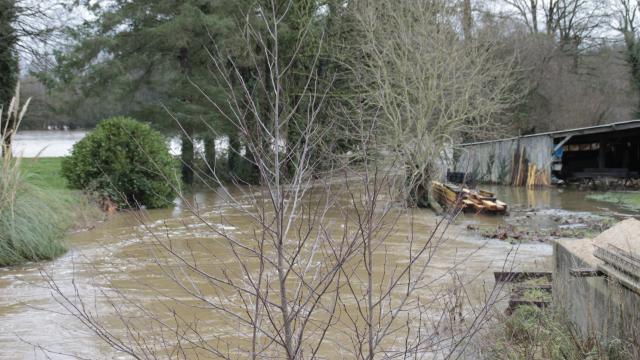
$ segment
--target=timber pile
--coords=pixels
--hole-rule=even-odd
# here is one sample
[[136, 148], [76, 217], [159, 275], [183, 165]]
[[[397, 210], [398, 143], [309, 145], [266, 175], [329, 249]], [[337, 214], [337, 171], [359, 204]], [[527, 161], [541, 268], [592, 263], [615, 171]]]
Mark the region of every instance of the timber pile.
[[525, 186], [529, 187], [544, 186], [550, 186], [550, 175], [548, 170], [538, 169], [536, 165], [529, 162], [525, 149], [521, 149], [517, 148], [513, 155], [512, 164], [512, 172], [511, 177], [513, 186]]
[[474, 190], [450, 184], [445, 184], [434, 181], [432, 184], [432, 192], [435, 200], [445, 208], [454, 209], [460, 209], [463, 211], [472, 211], [478, 213], [503, 214], [507, 212], [507, 204], [497, 199], [493, 193], [482, 190]]

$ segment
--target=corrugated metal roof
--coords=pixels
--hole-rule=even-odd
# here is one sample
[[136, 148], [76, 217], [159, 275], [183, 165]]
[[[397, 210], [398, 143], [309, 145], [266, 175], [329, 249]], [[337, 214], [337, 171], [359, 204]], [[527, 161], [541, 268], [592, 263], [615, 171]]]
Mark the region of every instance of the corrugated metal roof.
[[467, 146], [506, 141], [515, 140], [519, 138], [526, 138], [548, 136], [555, 137], [562, 137], [570, 135], [579, 135], [603, 133], [606, 132], [640, 128], [640, 119], [632, 120], [607, 124], [594, 126], [563, 130], [534, 134], [524, 135], [524, 136], [501, 139], [461, 144], [461, 146]]

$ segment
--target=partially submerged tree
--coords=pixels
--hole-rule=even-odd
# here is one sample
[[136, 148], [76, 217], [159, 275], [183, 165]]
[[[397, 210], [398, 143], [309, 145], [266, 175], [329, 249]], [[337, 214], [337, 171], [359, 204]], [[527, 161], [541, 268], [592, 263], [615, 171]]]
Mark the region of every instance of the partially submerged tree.
[[378, 119], [376, 130], [380, 151], [397, 155], [406, 184], [403, 196], [417, 206], [427, 206], [430, 182], [447, 153], [463, 140], [480, 138], [492, 132], [499, 133], [501, 125], [498, 120], [515, 105], [518, 99], [512, 61], [500, 55], [500, 44], [486, 38], [469, 36], [465, 39], [456, 27], [457, 9], [445, 1], [429, 1], [425, 2], [401, 1], [390, 3], [383, 1], [359, 1], [352, 4], [353, 18], [357, 25], [357, 34], [354, 38], [356, 51], [361, 57], [346, 60], [353, 71], [353, 94], [359, 94], [350, 100], [356, 111], [364, 111], [371, 119]]
[[[157, 120], [155, 125], [181, 137], [182, 149], [183, 177], [186, 183], [193, 183], [195, 151], [191, 140], [203, 140], [210, 165], [215, 164], [216, 140], [227, 136], [230, 145], [228, 149], [230, 153], [242, 152], [249, 161], [254, 156], [248, 147], [239, 140], [237, 131], [225, 118], [210, 110], [206, 98], [193, 90], [195, 85], [222, 105], [226, 96], [220, 73], [228, 76], [237, 69], [240, 78], [234, 80], [233, 86], [245, 85], [251, 89], [251, 95], [261, 98], [258, 107], [265, 118], [270, 117], [272, 111], [268, 106], [267, 94], [272, 91], [270, 83], [261, 81], [270, 71], [268, 61], [258, 47], [240, 47], [249, 24], [266, 42], [270, 41], [259, 12], [254, 12], [256, 4], [251, 0], [235, 1], [192, 0], [180, 2], [166, 1], [135, 0], [131, 1], [115, 1], [106, 6], [101, 5], [91, 6], [91, 1], [83, 2], [97, 19], [73, 31], [76, 42], [69, 52], [59, 54], [57, 69], [53, 73], [57, 89], [74, 88], [79, 94], [75, 101], [105, 97], [120, 105], [121, 112]], [[284, 57], [296, 57], [284, 79], [292, 97], [300, 96], [294, 89], [302, 89], [305, 85], [305, 74], [313, 67], [315, 42], [297, 44], [295, 36], [303, 29], [315, 33], [322, 31], [324, 17], [319, 10], [323, 6], [315, 1], [305, 0], [279, 4], [278, 8], [289, 8], [283, 15], [280, 43]], [[257, 176], [257, 167], [248, 170], [253, 173], [240, 179], [239, 168], [247, 162], [233, 163], [241, 158], [232, 153], [227, 159], [232, 178], [243, 183]], [[221, 73], [211, 68], [209, 52], [222, 53], [226, 59]], [[286, 126], [285, 136], [297, 136], [295, 128]]]

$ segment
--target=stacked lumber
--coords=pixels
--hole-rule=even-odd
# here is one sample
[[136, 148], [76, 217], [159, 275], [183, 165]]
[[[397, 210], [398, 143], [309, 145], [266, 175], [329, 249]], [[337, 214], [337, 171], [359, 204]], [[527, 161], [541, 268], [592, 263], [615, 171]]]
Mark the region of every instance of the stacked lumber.
[[538, 169], [536, 165], [530, 163], [529, 167], [526, 185], [528, 187], [545, 186], [550, 186], [550, 178], [549, 174], [547, 170]]
[[507, 204], [497, 199], [493, 193], [482, 190], [474, 190], [451, 184], [446, 184], [434, 181], [432, 183], [432, 193], [436, 201], [444, 207], [450, 209], [459, 209], [463, 211], [472, 211], [478, 213], [482, 213], [504, 214], [507, 210]]
[[512, 186], [519, 186], [535, 187], [540, 186], [550, 186], [550, 170], [540, 169], [533, 163], [529, 162], [525, 149], [518, 149], [514, 152], [512, 160]]
[[511, 178], [513, 186], [521, 186], [525, 185], [528, 178], [529, 162], [526, 155], [526, 150], [518, 148], [514, 152], [512, 160], [512, 171]]

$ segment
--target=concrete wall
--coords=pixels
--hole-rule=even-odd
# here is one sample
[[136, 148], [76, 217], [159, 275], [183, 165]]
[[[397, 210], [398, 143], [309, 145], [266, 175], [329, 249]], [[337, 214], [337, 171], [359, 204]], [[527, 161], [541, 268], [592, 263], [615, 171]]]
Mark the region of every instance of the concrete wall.
[[552, 159], [553, 142], [553, 138], [545, 135], [511, 139], [498, 141], [474, 144], [464, 146], [460, 157], [455, 165], [455, 171], [468, 173], [472, 173], [479, 182], [507, 184], [511, 184], [512, 164], [515, 152], [518, 148], [525, 150], [527, 158], [531, 164], [535, 164], [539, 171], [543, 169], [550, 175]]
[[595, 266], [599, 260], [595, 260], [591, 254], [592, 249], [589, 245], [581, 246], [574, 245], [582, 240], [566, 240], [554, 244], [554, 279], [553, 283], [554, 305], [558, 306], [565, 311], [569, 318], [576, 326], [583, 337], [596, 336], [604, 345], [613, 339], [620, 339], [630, 342], [634, 347], [635, 355], [640, 357], [640, 295], [622, 286], [614, 279], [606, 277], [572, 277], [569, 272], [571, 268], [589, 268]]

